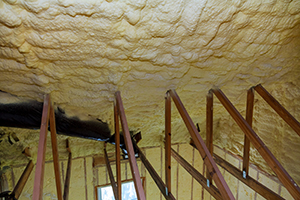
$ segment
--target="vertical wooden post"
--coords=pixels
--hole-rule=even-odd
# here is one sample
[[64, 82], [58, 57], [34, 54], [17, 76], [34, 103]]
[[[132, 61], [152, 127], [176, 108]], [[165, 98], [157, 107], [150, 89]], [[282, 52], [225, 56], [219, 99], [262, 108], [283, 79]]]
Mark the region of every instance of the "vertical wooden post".
[[[250, 88], [247, 93], [247, 99], [246, 116], [246, 120], [250, 127], [252, 127], [253, 116], [254, 98], [254, 89], [252, 88]], [[243, 176], [245, 179], [248, 175], [249, 171], [249, 160], [250, 144], [250, 140], [245, 133], [244, 140], [244, 147], [243, 164]]]
[[171, 98], [169, 94], [170, 93], [166, 93], [165, 102], [165, 178], [166, 180], [167, 192], [171, 192]]
[[[209, 91], [209, 93], [207, 95], [207, 99], [206, 116], [206, 144], [209, 151], [212, 156], [213, 154], [213, 95], [211, 91]], [[210, 173], [207, 168], [206, 166], [206, 176], [209, 182], [208, 185], [211, 185], [212, 183], [212, 176], [211, 178]]]
[[41, 200], [43, 195], [43, 187], [44, 173], [45, 157], [46, 147], [46, 143], [48, 128], [49, 117], [50, 103], [50, 96], [48, 93], [44, 98], [43, 110], [41, 123], [38, 150], [37, 160], [36, 167], [34, 184], [33, 193], [33, 200]]
[[69, 143], [69, 141], [67, 138], [66, 145], [67, 149], [69, 153], [67, 167], [65, 182], [64, 187], [63, 199], [66, 200], [70, 199], [69, 198], [69, 189], [71, 174], [72, 159], [72, 155]]
[[26, 167], [19, 180], [14, 189], [12, 193], [17, 200], [21, 194], [22, 191], [31, 173], [33, 169], [34, 165], [32, 161], [29, 161], [29, 162]]
[[57, 145], [56, 130], [55, 115], [54, 111], [53, 106], [50, 99], [50, 129], [51, 135], [52, 151], [54, 168], [56, 185], [57, 192], [57, 196], [58, 200], [62, 200], [62, 190], [60, 172], [59, 166], [58, 151]]
[[229, 188], [222, 175], [212, 157], [203, 140], [197, 130], [193, 122], [182, 103], [180, 99], [175, 90], [169, 90], [170, 94], [183, 120], [191, 135], [196, 147], [204, 161], [204, 162], [207, 167], [209, 172], [216, 184], [222, 196], [225, 200], [230, 199], [234, 199], [234, 197]]
[[113, 173], [111, 167], [108, 157], [106, 149], [106, 144], [105, 142], [104, 152], [104, 156], [106, 164], [106, 165], [108, 172], [110, 180], [114, 195], [115, 199], [115, 200], [119, 200], [118, 197], [118, 192], [115, 180], [114, 179]]
[[117, 186], [118, 196], [119, 200], [123, 199], [122, 198], [121, 181], [121, 170], [120, 153], [120, 142], [119, 121], [117, 107], [115, 102], [114, 105], [114, 117], [115, 135], [115, 143], [116, 159], [116, 163], [117, 181]]
[[116, 101], [119, 115], [121, 120], [122, 129], [123, 131], [126, 148], [128, 152], [130, 166], [131, 166], [132, 177], [133, 177], [135, 187], [138, 199], [139, 200], [144, 200], [146, 199], [145, 195], [140, 176], [138, 168], [132, 143], [131, 138], [129, 131], [124, 109], [122, 101], [119, 90], [118, 92], [115, 93], [116, 97]]

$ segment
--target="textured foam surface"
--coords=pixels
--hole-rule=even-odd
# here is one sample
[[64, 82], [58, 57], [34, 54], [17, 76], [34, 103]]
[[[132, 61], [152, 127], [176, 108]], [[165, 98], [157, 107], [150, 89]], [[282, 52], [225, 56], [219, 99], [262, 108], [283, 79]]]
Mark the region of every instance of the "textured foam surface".
[[[143, 131], [140, 146], [156, 146], [162, 143], [164, 135], [164, 93], [171, 88], [175, 88], [195, 123], [199, 123], [203, 138], [205, 134], [205, 98], [208, 90], [214, 85], [220, 87], [228, 96], [241, 112], [245, 115], [246, 89], [261, 82], [299, 121], [300, 82], [300, 0], [278, 0], [265, 1], [253, 0], [219, 1], [192, 0], [153, 1], [83, 1], [59, 0], [55, 1], [15, 0], [0, 1], [0, 90], [31, 99], [42, 101], [43, 94], [50, 93], [54, 102], [67, 111], [74, 111], [74, 115], [91, 116], [108, 122], [113, 128], [113, 110], [114, 92], [120, 89], [130, 129]], [[299, 137], [291, 130], [258, 98], [255, 104], [255, 116], [254, 125], [255, 129], [295, 179], [300, 183]], [[220, 105], [215, 101], [215, 143], [237, 154], [242, 155], [243, 135]], [[189, 136], [173, 105], [172, 142], [189, 142]], [[251, 160], [265, 168], [265, 165], [253, 150]], [[100, 153], [94, 149], [85, 148], [89, 154]]]

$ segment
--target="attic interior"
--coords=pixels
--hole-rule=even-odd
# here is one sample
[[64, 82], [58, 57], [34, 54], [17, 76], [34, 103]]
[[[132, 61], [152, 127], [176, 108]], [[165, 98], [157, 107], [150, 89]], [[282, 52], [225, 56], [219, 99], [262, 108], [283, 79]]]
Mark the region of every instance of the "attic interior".
[[[61, 0], [57, 1], [23, 0], [6, 0], [0, 2], [0, 111], [0, 150], [1, 192], [13, 190], [29, 161], [37, 162], [41, 114], [45, 94], [50, 94], [56, 118], [57, 140], [61, 181], [65, 185], [69, 153], [65, 143], [68, 139], [72, 158], [69, 199], [100, 199], [96, 188], [110, 184], [103, 151], [105, 143], [114, 133], [114, 111], [115, 93], [120, 90], [129, 129], [133, 135], [141, 132], [142, 139], [137, 144], [160, 177], [165, 181], [165, 95], [168, 90], [175, 89], [203, 140], [206, 140], [206, 99], [211, 88], [220, 88], [245, 119], [246, 113], [247, 92], [251, 87], [261, 84], [296, 120], [300, 121], [300, 0], [283, 0], [261, 1], [254, 0], [234, 1], [203, 0], [195, 1], [166, 0], [140, 1], [83, 1]], [[297, 184], [300, 184], [300, 137], [259, 95], [255, 94], [253, 112], [253, 129]], [[215, 153], [242, 171], [243, 163], [244, 133], [215, 96], [213, 102], [213, 144]], [[178, 111], [172, 102], [171, 120], [172, 148], [198, 171], [205, 176], [202, 158], [196, 149], [190, 145], [191, 137]], [[172, 156], [171, 161], [171, 191], [176, 199], [214, 199]], [[251, 143], [249, 176], [266, 186], [283, 199], [294, 199], [253, 145]], [[51, 138], [49, 133], [46, 145], [43, 199], [57, 199], [52, 158]], [[221, 172], [235, 199], [265, 199], [260, 195], [218, 165]], [[136, 159], [143, 185], [146, 199], [164, 199], [140, 158]], [[35, 166], [19, 198], [32, 200], [35, 170]], [[121, 180], [133, 180], [128, 159], [121, 159]], [[14, 121], [4, 125], [4, 121], [9, 117], [20, 115], [32, 123], [19, 129]], [[106, 148], [115, 177], [115, 145], [107, 142]], [[24, 114], [36, 108], [41, 112], [29, 116]], [[10, 105], [10, 115], [3, 115]], [[26, 153], [29, 148], [30, 156]]]

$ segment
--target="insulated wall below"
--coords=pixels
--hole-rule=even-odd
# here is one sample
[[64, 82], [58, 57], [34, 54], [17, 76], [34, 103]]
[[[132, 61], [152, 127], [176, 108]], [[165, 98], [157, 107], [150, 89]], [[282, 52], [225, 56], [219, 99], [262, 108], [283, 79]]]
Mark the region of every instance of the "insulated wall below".
[[[72, 164], [70, 192], [70, 199], [91, 200], [96, 200], [96, 190], [97, 186], [104, 186], [110, 184], [108, 173], [105, 165], [103, 164], [93, 167], [93, 157], [83, 157], [74, 159]], [[210, 200], [215, 199], [205, 190], [203, 190], [201, 185], [194, 179], [172, 158], [171, 170], [172, 182], [172, 194], [179, 200]], [[242, 200], [254, 200], [265, 199], [223, 169], [219, 168], [230, 188], [235, 198]], [[265, 172], [253, 165], [250, 165], [250, 176], [265, 185], [276, 193], [288, 200], [293, 199], [282, 185], [277, 178]], [[203, 174], [203, 164], [202, 159], [196, 149], [187, 144], [178, 144], [171, 147], [178, 152], [178, 153], [201, 173]], [[153, 180], [139, 159], [137, 162], [140, 174], [144, 181], [144, 187], [146, 195], [146, 199], [152, 200], [153, 199], [162, 200], [164, 199]], [[160, 147], [142, 148], [149, 161], [164, 181], [164, 148]], [[47, 162], [45, 166], [44, 195], [44, 200], [50, 200], [57, 199], [54, 176], [53, 166], [53, 162]], [[26, 166], [14, 166], [1, 176], [1, 191], [12, 190], [23, 170]], [[214, 146], [214, 152], [239, 169], [243, 166], [240, 158], [216, 146]], [[34, 171], [33, 171], [21, 195], [20, 200], [28, 200], [32, 199], [33, 184], [34, 176]], [[122, 161], [121, 168], [121, 175], [122, 181], [127, 180], [132, 180], [130, 166], [127, 161]], [[62, 183], [64, 183], [66, 170], [67, 161], [61, 161], [61, 173]], [[112, 161], [112, 168], [116, 180], [115, 165]]]

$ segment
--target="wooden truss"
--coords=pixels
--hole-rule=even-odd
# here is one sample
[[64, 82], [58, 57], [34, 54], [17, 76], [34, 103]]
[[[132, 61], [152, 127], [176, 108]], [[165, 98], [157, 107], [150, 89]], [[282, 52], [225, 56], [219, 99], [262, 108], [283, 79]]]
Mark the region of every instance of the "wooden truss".
[[[216, 199], [235, 199], [218, 168], [217, 164], [226, 170], [245, 184], [267, 199], [284, 199], [257, 181], [248, 176], [249, 166], [249, 158], [250, 142], [254, 146], [277, 175], [279, 179], [289, 192], [296, 199], [300, 199], [300, 190], [298, 186], [254, 131], [252, 126], [254, 95], [255, 90], [300, 136], [300, 123], [271, 96], [260, 84], [248, 90], [247, 99], [246, 118], [245, 120], [220, 89], [216, 88], [211, 89], [207, 95], [206, 116], [206, 145], [203, 140], [175, 90], [170, 90], [166, 93], [165, 100], [165, 183], [160, 177], [130, 135], [120, 92], [115, 92], [114, 114], [115, 136], [116, 166], [117, 181], [115, 181], [106, 150], [106, 143], [104, 150], [104, 155], [114, 195], [116, 200], [121, 200], [121, 178], [120, 155], [120, 128], [119, 123], [121, 122], [122, 129], [134, 183], [138, 199], [141, 200], [146, 200], [145, 194], [136, 160], [135, 153], [138, 153], [141, 160], [161, 192], [167, 200], [176, 200], [171, 191], [171, 156], [197, 181]], [[215, 95], [233, 118], [245, 134], [245, 139], [243, 163], [243, 171], [241, 171], [223, 159], [213, 153], [213, 95]], [[72, 156], [67, 140], [67, 148], [69, 155], [67, 172], [63, 195], [62, 196], [61, 182], [59, 174], [59, 167], [54, 110], [51, 102], [50, 95], [45, 95], [43, 109], [41, 124], [33, 194], [33, 200], [37, 200], [42, 199], [46, 144], [48, 125], [50, 121], [50, 127], [53, 159], [58, 200], [67, 200], [69, 195], [69, 190]], [[191, 145], [198, 150], [203, 160], [206, 167], [206, 177], [200, 173], [182, 157], [175, 151], [171, 147], [171, 99], [172, 99], [184, 122], [192, 138]], [[25, 169], [12, 194], [17, 200], [35, 164], [30, 161]], [[213, 180], [217, 186], [212, 185]]]
[[35, 175], [34, 184], [33, 196], [32, 200], [38, 200], [42, 199], [43, 193], [43, 187], [44, 171], [45, 161], [46, 143], [48, 128], [48, 124], [50, 121], [50, 129], [51, 137], [52, 151], [54, 168], [56, 185], [57, 192], [57, 196], [58, 200], [63, 200], [61, 199], [67, 200], [69, 196], [69, 188], [71, 172], [71, 168], [72, 156], [68, 140], [67, 141], [67, 149], [69, 154], [66, 179], [64, 189], [64, 195], [62, 195], [62, 188], [61, 184], [59, 164], [57, 144], [56, 133], [55, 114], [49, 93], [44, 98], [44, 102], [42, 116], [40, 131], [40, 137], [39, 142], [37, 159]]
[[[265, 88], [259, 84], [259, 85], [256, 86], [249, 89], [247, 95], [246, 120], [250, 127], [252, 127], [253, 109], [254, 95], [255, 91], [270, 105], [289, 126], [300, 136], [300, 123], [282, 106]], [[245, 134], [244, 147], [243, 168], [243, 170], [246, 177], [248, 175], [249, 167], [249, 159], [250, 143], [250, 139]]]
[[[205, 144], [192, 120], [188, 114], [180, 99], [175, 90], [170, 90], [167, 92], [167, 96], [170, 95], [172, 98], [185, 124], [189, 132], [190, 133], [195, 145], [199, 152], [208, 170], [210, 176], [215, 182], [218, 188], [223, 199], [234, 199], [234, 197], [229, 188], [223, 177], [216, 164], [209, 150]], [[167, 144], [165, 148], [171, 149], [170, 144]], [[166, 97], [166, 101], [170, 101], [170, 98]], [[168, 115], [171, 113], [169, 112], [166, 114]], [[166, 157], [168, 156], [170, 155], [166, 155]], [[207, 184], [210, 185], [211, 183]]]
[[[209, 92], [208, 96], [211, 96], [208, 101], [212, 101], [212, 93], [216, 96], [232, 117], [245, 134], [244, 162], [243, 167], [243, 177], [247, 178], [248, 169], [249, 165], [249, 155], [250, 141], [267, 163], [276, 174], [278, 178], [281, 182], [295, 199], [300, 199], [300, 188], [290, 176], [278, 161], [251, 127], [252, 122], [253, 106], [253, 102], [254, 98], [253, 89], [248, 90], [247, 104], [246, 121], [232, 104], [221, 90], [217, 88], [212, 88]], [[285, 113], [281, 115], [286, 117], [286, 121], [290, 124], [294, 125], [299, 124], [272, 96], [260, 85], [253, 88], [272, 106], [279, 113]], [[211, 108], [209, 112], [213, 112]], [[210, 140], [209, 143], [213, 143]], [[291, 120], [294, 119], [295, 121]]]
[[[68, 198], [70, 177], [71, 157], [71, 153], [68, 147], [69, 154], [68, 167], [67, 171], [67, 175], [65, 183], [65, 188], [64, 199], [62, 193], [62, 189], [60, 177], [60, 173], [58, 155], [57, 143], [56, 136], [56, 132], [55, 115], [52, 103], [51, 102], [50, 95], [45, 95], [44, 100], [42, 116], [41, 122], [39, 143], [38, 147], [38, 151], [34, 183], [33, 195], [32, 200], [38, 200], [42, 199], [43, 193], [43, 187], [44, 171], [45, 161], [46, 143], [48, 128], [49, 120], [50, 122], [50, 128], [52, 148], [53, 161], [54, 167], [57, 195], [58, 200], [63, 200], [61, 199], [67, 200]], [[16, 187], [20, 184], [22, 189], [14, 194], [17, 200], [28, 178], [33, 167], [33, 163], [29, 162], [27, 166]]]
[[[175, 90], [171, 90], [167, 92], [166, 97], [166, 144], [165, 148], [166, 154], [166, 184], [163, 182], [143, 153], [137, 146], [134, 141], [132, 142], [129, 132], [126, 118], [120, 94], [120, 92], [116, 92], [115, 97], [116, 95], [115, 116], [115, 121], [116, 135], [119, 134], [118, 127], [118, 116], [120, 116], [123, 132], [125, 139], [126, 148], [128, 152], [129, 160], [131, 167], [132, 174], [136, 189], [137, 193], [138, 199], [145, 199], [145, 196], [136, 162], [134, 153], [133, 146], [138, 150], [141, 160], [151, 176], [166, 199], [175, 199], [171, 192], [171, 153], [174, 157], [174, 151], [171, 151], [171, 98], [172, 98], [188, 129], [194, 141], [196, 141], [196, 146], [200, 153], [204, 161], [207, 166], [211, 176], [220, 190], [219, 195], [220, 198], [221, 194], [223, 199], [234, 199], [234, 198], [229, 188], [221, 174], [204, 142], [200, 136], [194, 124], [189, 116]], [[116, 184], [110, 168], [109, 161], [107, 158], [106, 150], [104, 150], [105, 154], [107, 166], [109, 172], [112, 185], [115, 197], [115, 199], [121, 199], [117, 189], [117, 186], [120, 182]], [[117, 168], [117, 174], [120, 173], [118, 167]], [[119, 147], [116, 143], [116, 148], [120, 148]], [[117, 158], [121, 155], [117, 155], [116, 154]]]
[[[52, 151], [54, 168], [56, 185], [57, 195], [58, 200], [68, 200], [70, 178], [71, 168], [71, 162], [72, 158], [70, 148], [67, 140], [67, 148], [69, 152], [69, 155], [67, 172], [64, 191], [64, 196], [62, 196], [62, 192], [61, 185], [59, 164], [57, 143], [56, 136], [56, 132], [55, 115], [52, 103], [49, 94], [44, 96], [44, 100], [42, 116], [41, 121], [39, 142], [37, 160], [35, 173], [33, 193], [32, 200], [38, 200], [42, 199], [43, 193], [43, 185], [44, 173], [45, 161], [46, 143], [49, 121], [50, 123], [51, 140], [52, 146]], [[29, 162], [20, 178], [13, 191], [8, 197], [8, 199], [18, 199], [34, 167], [33, 161], [29, 161]], [[25, 148], [23, 154], [30, 157], [29, 148]]]
[[[235, 199], [221, 174], [216, 164], [220, 166], [261, 195], [267, 199], [284, 199], [277, 194], [249, 176], [248, 177], [249, 163], [249, 158], [250, 142], [256, 147], [262, 156], [274, 171], [282, 183], [288, 190], [292, 196], [296, 199], [300, 198], [299, 188], [293, 180], [253, 130], [251, 127], [252, 123], [254, 96], [254, 88], [287, 123], [299, 134], [299, 122], [292, 117], [260, 84], [248, 91], [247, 100], [246, 119], [244, 119], [220, 89], [214, 88], [210, 90], [207, 96], [206, 123], [206, 145], [204, 142], [187, 112], [175, 90], [170, 90], [166, 93], [165, 102], [165, 184], [161, 179], [143, 153], [134, 142], [132, 143], [137, 150], [144, 165], [166, 199], [175, 199], [171, 192], [171, 155], [180, 164], [213, 196], [217, 199]], [[229, 113], [245, 133], [245, 146], [243, 164], [243, 171], [241, 171], [223, 159], [213, 153], [213, 94], [217, 97]], [[175, 151], [171, 147], [171, 100], [172, 98], [185, 124], [191, 135], [192, 139], [191, 143], [200, 153], [203, 159], [207, 169], [206, 178], [194, 168]], [[124, 110], [122, 115], [119, 107], [115, 105], [115, 120], [116, 134], [118, 134], [118, 114], [125, 119], [127, 126]], [[118, 105], [121, 101], [120, 92], [116, 92], [116, 100]], [[140, 187], [136, 187], [137, 192], [142, 186], [140, 182]], [[138, 172], [137, 168], [132, 170], [134, 173]], [[211, 184], [213, 179], [217, 187]], [[130, 153], [132, 159], [134, 156], [134, 152]], [[119, 148], [119, 145], [116, 145], [116, 152]], [[117, 165], [117, 173], [121, 173], [120, 172]], [[124, 105], [120, 104], [122, 109]], [[142, 197], [138, 197], [140, 200]]]
[[48, 127], [49, 120], [50, 122], [50, 126], [51, 138], [53, 158], [54, 167], [56, 184], [57, 194], [58, 200], [62, 200], [61, 179], [60, 181], [59, 166], [58, 155], [56, 135], [56, 131], [54, 111], [53, 107], [51, 102], [50, 95], [45, 95], [43, 109], [41, 124], [40, 131], [40, 136], [38, 148], [38, 151], [36, 167], [34, 183], [33, 198], [33, 200], [37, 200], [42, 199], [43, 193], [44, 168], [45, 164], [46, 141], [47, 137]]
[[[114, 112], [115, 114], [115, 121], [116, 119], [115, 126], [117, 127], [116, 122], [117, 122], [116, 118], [120, 117], [121, 124], [126, 147], [128, 154], [129, 161], [136, 191], [137, 196], [139, 200], [144, 200], [146, 199], [139, 172], [136, 160], [132, 142], [128, 127], [127, 121], [121, 97], [120, 92], [116, 92], [115, 97], [116, 95], [116, 110], [118, 110]], [[119, 187], [121, 187], [121, 182], [118, 182]], [[117, 154], [117, 159], [120, 158], [119, 154], [118, 156]], [[119, 165], [119, 163], [117, 160], [117, 165]], [[121, 196], [120, 192], [119, 194], [119, 198]], [[115, 131], [119, 133], [119, 130]], [[121, 167], [117, 167], [118, 170]], [[118, 148], [120, 147], [116, 145]], [[119, 173], [120, 175], [120, 172], [116, 172]], [[120, 191], [120, 189], [117, 190]]]

